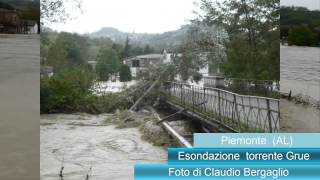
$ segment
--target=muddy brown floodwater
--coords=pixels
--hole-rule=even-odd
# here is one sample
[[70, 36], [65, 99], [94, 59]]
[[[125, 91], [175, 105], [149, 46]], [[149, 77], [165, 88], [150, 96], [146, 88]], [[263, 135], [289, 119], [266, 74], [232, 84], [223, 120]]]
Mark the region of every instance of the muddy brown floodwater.
[[285, 99], [281, 99], [280, 107], [281, 117], [280, 123], [282, 132], [320, 132], [320, 48], [285, 46], [281, 46], [281, 67], [280, 88], [282, 93], [287, 93], [291, 90], [293, 96], [297, 97], [303, 101], [308, 103], [308, 105], [298, 104], [294, 101], [288, 101]]
[[141, 140], [141, 134], [137, 128], [131, 128], [119, 129], [111, 124], [105, 124], [105, 119], [111, 115], [105, 114], [99, 115], [77, 114], [58, 114], [54, 115], [41, 115], [40, 125], [40, 131], [41, 137], [40, 142], [40, 163], [40, 174], [42, 180], [58, 180], [61, 166], [64, 166], [63, 176], [65, 180], [76, 180], [85, 179], [86, 175], [91, 167], [92, 168], [90, 180], [104, 180], [108, 179], [117, 180], [130, 180], [134, 178], [133, 170], [135, 163], [164, 163], [167, 159], [167, 154], [164, 148], [154, 146], [147, 142]]
[[297, 104], [291, 101], [285, 100], [286, 99], [281, 99], [280, 105], [281, 113], [281, 131], [284, 132], [320, 132], [320, 110], [312, 106], [301, 104]]
[[39, 104], [40, 91], [39, 84], [40, 52], [40, 41], [38, 35], [10, 35], [0, 34], [0, 180], [35, 180], [39, 179], [39, 115], [40, 111]]

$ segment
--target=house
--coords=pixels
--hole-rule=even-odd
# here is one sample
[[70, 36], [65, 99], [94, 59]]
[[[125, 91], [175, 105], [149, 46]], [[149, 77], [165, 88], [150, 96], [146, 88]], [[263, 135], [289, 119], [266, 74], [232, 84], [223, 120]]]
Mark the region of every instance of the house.
[[[165, 49], [162, 54], [150, 54], [137, 56], [128, 58], [123, 61], [123, 63], [129, 66], [131, 71], [132, 77], [136, 78], [138, 74], [142, 72], [148, 68], [149, 66], [158, 64], [163, 63], [170, 63], [172, 60], [172, 55], [173, 57], [174, 53], [168, 53]], [[206, 66], [199, 70], [199, 72], [203, 77], [209, 75], [209, 67], [207, 64]], [[181, 57], [183, 55], [179, 53], [174, 55]]]
[[17, 10], [12, 10], [1, 8], [0, 9], [0, 33], [16, 33], [21, 31], [20, 24], [20, 18]]
[[19, 10], [13, 9], [15, 10], [0, 8], [0, 33], [16, 33], [33, 34], [37, 34], [38, 32], [38, 25], [36, 21], [30, 20], [25, 20], [20, 18], [20, 14]]
[[123, 63], [129, 66], [131, 71], [132, 77], [136, 77], [142, 72], [152, 65], [163, 63], [164, 57], [164, 55], [162, 54], [145, 54], [147, 55], [142, 55], [128, 58], [124, 59]]

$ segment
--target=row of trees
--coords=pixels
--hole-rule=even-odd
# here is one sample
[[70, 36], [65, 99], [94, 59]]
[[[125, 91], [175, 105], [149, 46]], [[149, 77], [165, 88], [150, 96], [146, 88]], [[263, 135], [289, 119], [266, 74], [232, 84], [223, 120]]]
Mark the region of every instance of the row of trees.
[[[122, 82], [131, 81], [132, 77], [131, 76], [131, 72], [129, 66], [123, 64], [123, 60], [126, 58], [143, 54], [148, 54], [153, 53], [155, 52], [153, 48], [151, 46], [147, 45], [143, 48], [139, 46], [134, 46], [130, 44], [130, 40], [127, 36], [127, 38], [123, 47], [121, 44], [113, 43], [106, 45], [107, 43], [102, 45], [99, 50], [96, 59], [97, 63], [96, 67], [96, 71], [99, 79], [103, 81], [107, 80], [111, 77], [116, 77], [119, 73], [120, 79], [118, 79]], [[101, 41], [99, 43], [101, 46]]]
[[105, 81], [120, 74], [120, 81], [129, 81], [132, 79], [130, 69], [128, 66], [123, 64], [123, 59], [133, 56], [144, 54], [155, 53], [154, 49], [148, 45], [142, 48], [142, 47], [131, 45], [128, 37], [124, 45], [112, 42], [109, 38], [99, 39], [92, 39], [86, 36], [64, 32], [58, 33], [46, 30], [42, 32], [41, 39], [41, 63], [44, 65], [49, 65], [53, 67], [55, 73], [68, 70], [79, 67], [83, 67], [85, 66], [89, 68], [88, 61], [97, 60], [96, 69], [96, 73], [99, 80]]
[[281, 12], [280, 10], [281, 16], [281, 38], [283, 41], [287, 41], [289, 45], [308, 46], [320, 46], [320, 11], [311, 11], [306, 8], [302, 7], [281, 7]]

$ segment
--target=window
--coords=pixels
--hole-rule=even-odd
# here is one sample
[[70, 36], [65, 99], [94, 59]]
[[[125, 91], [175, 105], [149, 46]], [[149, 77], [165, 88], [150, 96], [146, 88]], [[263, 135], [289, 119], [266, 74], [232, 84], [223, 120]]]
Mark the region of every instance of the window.
[[133, 60], [132, 63], [132, 67], [140, 67], [140, 63], [139, 60]]

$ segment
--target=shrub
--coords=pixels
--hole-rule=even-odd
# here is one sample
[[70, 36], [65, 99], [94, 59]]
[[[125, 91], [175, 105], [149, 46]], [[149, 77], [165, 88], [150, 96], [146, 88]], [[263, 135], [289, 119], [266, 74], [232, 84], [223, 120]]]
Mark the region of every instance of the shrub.
[[120, 76], [120, 81], [123, 82], [127, 82], [132, 80], [132, 78], [130, 68], [129, 66], [124, 64], [124, 66], [123, 64], [120, 68], [120, 74], [119, 72]]
[[93, 95], [90, 89], [91, 89], [94, 82], [94, 74], [90, 70], [81, 68], [66, 72], [61, 72], [56, 74], [50, 78], [41, 78], [40, 94], [41, 98], [40, 102], [41, 106], [41, 113], [60, 113], [83, 112], [95, 114], [103, 112], [107, 113], [111, 113], [118, 109], [124, 109], [128, 108], [131, 104], [125, 92], [115, 93], [109, 93], [102, 96]]
[[296, 27], [295, 27], [289, 30], [289, 32], [288, 41], [289, 45], [308, 46], [310, 46], [315, 45], [316, 41], [316, 36], [311, 30], [308, 26], [304, 25]]
[[93, 83], [93, 76], [92, 72], [87, 69], [83, 68], [79, 68], [74, 70], [62, 72], [56, 74], [50, 78], [41, 78], [40, 95], [40, 105], [41, 113], [45, 113], [66, 112], [78, 110], [83, 105], [87, 98], [91, 93], [90, 89]]

